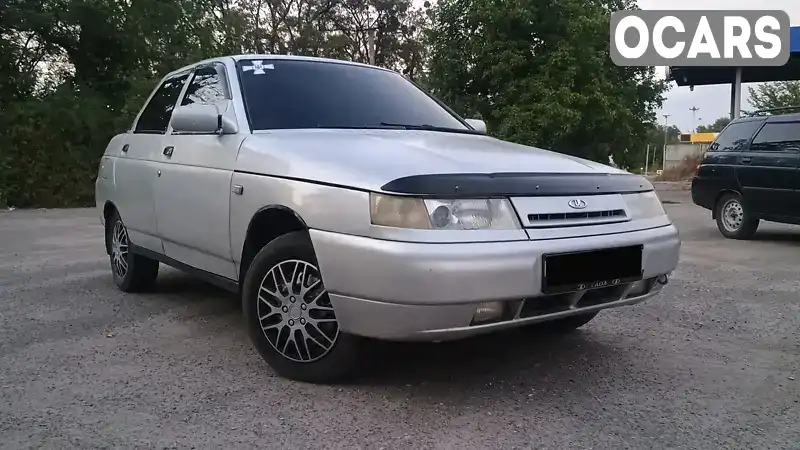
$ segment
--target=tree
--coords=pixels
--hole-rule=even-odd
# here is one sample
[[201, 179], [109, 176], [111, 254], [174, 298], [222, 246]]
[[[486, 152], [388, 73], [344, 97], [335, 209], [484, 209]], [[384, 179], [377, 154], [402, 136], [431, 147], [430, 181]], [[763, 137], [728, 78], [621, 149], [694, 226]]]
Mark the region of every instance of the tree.
[[730, 123], [731, 119], [727, 116], [724, 116], [719, 118], [709, 125], [701, 125], [696, 127], [696, 131], [699, 133], [717, 132], [717, 133], [722, 131], [722, 129]]
[[427, 35], [430, 62], [428, 84], [433, 93], [464, 115], [479, 117], [486, 121], [490, 132], [501, 138], [606, 162], [610, 154], [621, 167], [630, 167], [651, 125], [655, 122], [655, 109], [663, 102], [664, 83], [654, 80], [652, 68], [615, 66], [609, 57], [609, 23], [611, 10], [636, 8], [633, 0], [516, 0], [499, 3], [494, 0], [441, 0], [432, 9], [432, 25]]
[[374, 29], [377, 64], [403, 72], [413, 80], [424, 75], [425, 50], [421, 35], [428, 17], [420, 10], [412, 8], [409, 0], [5, 0], [0, 11], [0, 127], [5, 133], [0, 142], [0, 205], [27, 206], [63, 206], [91, 204], [98, 160], [111, 136], [125, 129], [162, 76], [186, 64], [212, 56], [258, 52], [329, 57], [368, 62], [368, 30]]
[[760, 84], [754, 88], [750, 86], [749, 91], [750, 97], [749, 102], [754, 110], [761, 110], [779, 108], [800, 106], [800, 81], [780, 81]]

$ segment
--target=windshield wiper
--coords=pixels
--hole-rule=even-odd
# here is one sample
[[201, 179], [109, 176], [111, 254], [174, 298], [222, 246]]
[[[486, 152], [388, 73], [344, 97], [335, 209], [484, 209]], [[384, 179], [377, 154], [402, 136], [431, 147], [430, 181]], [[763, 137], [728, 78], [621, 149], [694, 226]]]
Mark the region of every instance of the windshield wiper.
[[355, 129], [378, 130], [419, 130], [443, 132], [461, 133], [468, 134], [483, 134], [477, 131], [469, 129], [460, 129], [444, 127], [440, 127], [427, 124], [416, 125], [414, 124], [399, 124], [386, 122], [382, 122], [378, 125], [335, 125], [319, 124], [315, 127], [325, 129]]
[[401, 124], [395, 123], [381, 122], [380, 125], [390, 127], [397, 127], [402, 128], [408, 130], [423, 130], [427, 131], [450, 132], [456, 133], [475, 134], [482, 134], [477, 131], [469, 129], [461, 129], [435, 126], [427, 124]]

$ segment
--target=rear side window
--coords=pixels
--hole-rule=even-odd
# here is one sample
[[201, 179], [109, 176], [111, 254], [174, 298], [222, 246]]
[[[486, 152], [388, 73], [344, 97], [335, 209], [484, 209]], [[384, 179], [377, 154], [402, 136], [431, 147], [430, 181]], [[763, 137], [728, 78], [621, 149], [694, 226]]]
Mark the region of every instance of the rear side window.
[[722, 152], [741, 151], [746, 145], [752, 136], [761, 125], [762, 121], [755, 121], [749, 121], [733, 123], [727, 126], [708, 149], [713, 152]]
[[215, 66], [207, 66], [197, 69], [182, 101], [181, 105], [200, 104], [216, 104], [229, 98], [227, 85]]
[[800, 148], [800, 122], [772, 122], [765, 125], [754, 139], [751, 148], [752, 150], [765, 151], [774, 151], [797, 150]]
[[184, 73], [170, 78], [164, 81], [150, 100], [142, 112], [137, 122], [134, 133], [164, 134], [168, 127], [172, 112], [176, 104], [181, 91], [185, 82], [188, 77], [188, 73]]

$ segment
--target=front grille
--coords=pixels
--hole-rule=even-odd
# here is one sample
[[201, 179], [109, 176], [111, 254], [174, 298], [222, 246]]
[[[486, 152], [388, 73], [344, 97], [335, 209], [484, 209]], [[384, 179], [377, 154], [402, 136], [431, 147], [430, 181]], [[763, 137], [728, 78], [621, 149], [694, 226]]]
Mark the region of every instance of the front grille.
[[582, 219], [604, 219], [611, 218], [626, 219], [627, 217], [625, 210], [621, 209], [611, 210], [580, 212], [558, 213], [532, 214], [528, 214], [528, 220], [535, 226], [542, 224], [544, 224], [549, 221], [557, 221], [561, 222], [568, 221], [579, 221]]
[[571, 310], [578, 310], [589, 307], [602, 305], [624, 299], [645, 295], [651, 290], [655, 281], [655, 277], [644, 281], [643, 289], [635, 292], [630, 289], [634, 283], [589, 290], [581, 292], [575, 292], [547, 295], [526, 299], [521, 306], [519, 314], [520, 319], [535, 317]]
[[527, 228], [553, 228], [587, 226], [610, 224], [629, 221], [628, 208], [622, 195], [615, 194], [613, 195], [591, 195], [575, 197], [517, 197], [511, 198], [511, 202], [518, 213], [523, 226]]

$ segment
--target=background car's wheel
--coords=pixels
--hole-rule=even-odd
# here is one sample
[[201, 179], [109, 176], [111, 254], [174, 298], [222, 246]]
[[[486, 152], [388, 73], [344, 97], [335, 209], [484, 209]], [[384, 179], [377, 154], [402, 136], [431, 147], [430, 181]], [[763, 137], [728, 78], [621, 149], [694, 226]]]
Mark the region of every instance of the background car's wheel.
[[320, 383], [337, 381], [350, 373], [356, 366], [363, 343], [361, 338], [340, 332], [336, 316], [323, 283], [318, 265], [310, 239], [306, 232], [292, 232], [277, 238], [262, 248], [252, 261], [245, 278], [242, 298], [244, 315], [253, 342], [264, 359], [280, 376], [295, 380]]
[[159, 263], [143, 256], [133, 254], [130, 250], [130, 242], [127, 230], [118, 213], [114, 212], [106, 223], [106, 238], [110, 256], [110, 262], [114, 281], [119, 289], [125, 292], [138, 292], [150, 289], [154, 286], [159, 268]]
[[545, 322], [534, 326], [539, 330], [552, 333], [568, 333], [573, 331], [590, 322], [593, 318], [597, 316], [598, 312], [591, 313], [585, 313]]
[[737, 194], [732, 193], [723, 195], [717, 203], [715, 214], [718, 228], [722, 235], [731, 239], [747, 239], [753, 236], [757, 229], [759, 224], [759, 219], [751, 217], [749, 212], [745, 207], [741, 197]]

